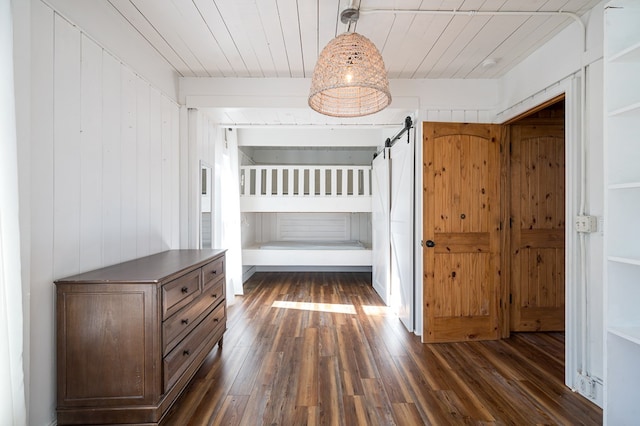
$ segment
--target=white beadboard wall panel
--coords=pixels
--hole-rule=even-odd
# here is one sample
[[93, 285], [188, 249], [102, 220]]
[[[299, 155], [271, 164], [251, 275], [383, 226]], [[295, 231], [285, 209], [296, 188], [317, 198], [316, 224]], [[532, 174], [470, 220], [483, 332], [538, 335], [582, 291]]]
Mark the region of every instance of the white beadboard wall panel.
[[[180, 108], [170, 99], [163, 97], [162, 101], [163, 121], [163, 147], [165, 138], [169, 140], [169, 156], [168, 160], [171, 165], [171, 179], [169, 183], [171, 187], [169, 199], [163, 201], [163, 209], [166, 202], [171, 208], [171, 217], [170, 221], [171, 233], [162, 234], [168, 243], [167, 249], [176, 249], [181, 248], [180, 243], [180, 181], [178, 176], [180, 175], [180, 147], [179, 145], [181, 124], [180, 115]], [[164, 124], [166, 120], [167, 126], [167, 135], [164, 134], [165, 128]]]
[[80, 255], [80, 265], [89, 269], [98, 268], [102, 263], [102, 245], [95, 242], [101, 240], [102, 226], [102, 179], [103, 175], [102, 162], [102, 49], [83, 35], [81, 39], [81, 73], [80, 86], [81, 100], [80, 135], [81, 139], [80, 172]]
[[372, 244], [372, 230], [371, 213], [360, 212], [358, 213], [351, 213], [350, 217], [351, 221], [351, 235], [350, 239], [355, 240], [359, 240], [364, 243], [368, 245]]
[[[589, 90], [587, 99], [588, 105], [587, 132], [590, 136], [587, 140], [587, 167], [588, 172], [587, 193], [587, 204], [588, 214], [604, 218], [605, 203], [604, 199], [605, 189], [604, 185], [605, 179], [603, 158], [605, 149], [603, 144], [604, 124], [601, 108], [605, 103], [602, 82], [604, 77], [603, 60], [599, 60], [589, 66], [587, 77]], [[604, 264], [601, 260], [605, 257], [604, 230], [599, 228], [597, 233], [590, 234], [588, 239], [589, 243], [587, 262], [588, 267], [587, 274], [589, 282], [589, 291], [588, 300], [592, 301], [588, 306], [589, 337], [588, 344], [590, 355], [588, 369], [592, 376], [604, 378], [604, 333], [600, 332], [604, 321], [604, 303], [592, 303], [604, 299], [604, 287], [602, 283], [604, 275]]]
[[[111, 55], [104, 48], [42, 2], [34, 0], [32, 11], [32, 107], [31, 111], [32, 131], [30, 165], [31, 234], [30, 283], [30, 348], [24, 359], [30, 359], [29, 408], [30, 424], [51, 424], [55, 418], [55, 402], [54, 279], [177, 247], [179, 194], [178, 189], [178, 105]], [[168, 166], [163, 170], [163, 158]]]
[[81, 174], [78, 166], [81, 162], [80, 118], [81, 120], [81, 95], [79, 82], [81, 81], [81, 34], [63, 18], [56, 14], [54, 18], [54, 35], [55, 39], [54, 54], [54, 224], [54, 274], [59, 277], [80, 272], [80, 190]]
[[[501, 102], [504, 107], [510, 107], [535, 94], [542, 89], [550, 87], [580, 69], [582, 54], [582, 32], [577, 23], [573, 23], [550, 41], [534, 52], [511, 70], [501, 81], [502, 85], [501, 92]], [[548, 67], [547, 64], [554, 64]]]
[[136, 225], [137, 229], [137, 251], [139, 257], [149, 253], [150, 234], [150, 146], [149, 123], [150, 125], [149, 103], [150, 97], [148, 84], [141, 80], [136, 80], [136, 145], [137, 150], [136, 154], [137, 202], [137, 221]]
[[120, 214], [122, 202], [120, 195], [121, 182], [122, 178], [121, 171], [121, 118], [121, 84], [122, 76], [120, 63], [110, 55], [103, 51], [102, 112], [102, 151], [103, 177], [102, 197], [103, 207], [102, 235], [103, 257], [103, 263], [108, 265], [120, 262], [122, 258], [121, 247], [121, 219]]
[[163, 233], [162, 222], [162, 191], [163, 187], [162, 172], [162, 152], [163, 146], [161, 132], [161, 125], [162, 121], [161, 112], [161, 95], [159, 91], [151, 87], [149, 87], [149, 181], [149, 252], [153, 253], [163, 251], [162, 238]]
[[31, 170], [31, 230], [30, 283], [23, 283], [23, 291], [28, 289], [30, 305], [26, 310], [30, 311], [29, 326], [29, 353], [25, 355], [25, 360], [29, 360], [28, 371], [29, 382], [26, 386], [30, 424], [39, 425], [51, 424], [54, 420], [56, 382], [55, 378], [54, 339], [55, 334], [54, 291], [52, 280], [54, 272], [54, 95], [54, 15], [52, 10], [40, 2], [33, 2], [31, 12], [32, 25], [40, 31], [32, 31], [31, 49], [32, 83], [31, 117], [37, 117], [37, 125], [32, 125], [30, 166]]
[[[179, 180], [174, 187], [172, 177], [177, 174], [179, 155], [174, 155], [172, 144], [172, 128], [168, 125], [172, 121], [170, 108], [163, 100], [158, 103], [160, 118], [160, 123], [159, 134], [161, 158], [161, 176], [160, 180], [161, 184], [161, 233], [162, 237], [161, 246], [163, 250], [171, 248], [176, 248], [180, 246], [179, 240], [174, 240], [173, 221], [178, 222], [179, 218], [179, 213], [174, 217], [174, 207], [171, 203], [172, 200], [179, 200]], [[175, 206], [179, 208], [180, 202]]]
[[[305, 146], [327, 147], [327, 151], [337, 147], [360, 147], [364, 148], [369, 147], [373, 149], [384, 144], [384, 140], [380, 129], [345, 129], [335, 130], [322, 128], [312, 130], [291, 128], [287, 129], [269, 128], [237, 128], [239, 146], [244, 147], [250, 146], [255, 147], [291, 147], [292, 150], [299, 149], [303, 140]], [[285, 164], [285, 160], [265, 157], [260, 159], [252, 158], [258, 162], [282, 161], [274, 164]], [[368, 157], [366, 163], [354, 163], [347, 159], [340, 160], [340, 163], [349, 164], [365, 164], [370, 163], [372, 157]], [[398, 123], [399, 128], [403, 123]]]
[[[168, 241], [167, 246], [173, 246], [173, 229], [178, 218], [171, 212], [177, 193], [174, 183], [178, 175], [176, 150], [178, 145], [177, 134], [178, 106], [114, 58], [59, 15], [54, 14], [55, 25], [54, 68], [54, 154], [55, 176], [54, 183], [56, 243], [68, 253], [70, 245], [76, 267], [68, 267], [71, 273], [81, 270], [146, 255], [167, 248], [155, 240]], [[167, 236], [163, 236], [162, 207], [168, 207]], [[169, 166], [162, 180], [163, 153]], [[163, 199], [163, 186], [169, 188]], [[106, 238], [119, 233], [119, 238]], [[110, 246], [121, 246], [114, 251]]]
[[155, 48], [151, 47], [146, 39], [123, 18], [119, 11], [106, 1], [64, 0], [46, 0], [45, 4], [49, 5], [59, 14], [70, 20], [73, 24], [86, 31], [89, 37], [121, 61], [172, 99], [177, 100], [177, 71]]
[[[181, 235], [182, 241], [182, 245], [186, 248], [197, 248], [199, 238], [198, 234], [199, 232], [198, 219], [200, 214], [194, 193], [197, 183], [196, 171], [197, 169], [197, 150], [199, 145], [198, 140], [200, 136], [198, 121], [198, 111], [193, 109], [188, 109], [186, 125], [188, 129], [187, 134], [187, 143], [183, 143], [181, 154], [182, 169], [186, 171], [181, 174], [181, 178], [187, 183], [182, 186], [181, 197], [181, 203], [187, 210], [182, 214], [183, 234]], [[214, 189], [214, 198], [217, 193]]]
[[121, 132], [120, 136], [121, 144], [121, 185], [120, 189], [121, 201], [121, 208], [120, 212], [121, 220], [121, 246], [123, 260], [139, 257], [137, 249], [137, 234], [136, 230], [137, 220], [137, 150], [136, 141], [137, 133], [136, 126], [137, 100], [136, 83], [137, 77], [129, 68], [121, 67], [121, 94], [122, 98], [121, 119]]
[[180, 137], [179, 152], [180, 170], [183, 170], [180, 174], [179, 188], [180, 198], [179, 206], [180, 210], [180, 219], [179, 223], [180, 229], [179, 235], [181, 248], [190, 248], [191, 229], [190, 216], [195, 214], [189, 201], [190, 175], [191, 159], [189, 155], [192, 134], [194, 130], [190, 114], [190, 109], [184, 106], [179, 109], [180, 123], [179, 135]]
[[[289, 240], [322, 240], [333, 239], [337, 240], [348, 239], [359, 240], [366, 244], [370, 244], [372, 240], [371, 233], [371, 213], [363, 213], [334, 212], [326, 213], [304, 213], [282, 212], [280, 213], [250, 213], [255, 215], [255, 230], [250, 230], [256, 240], [244, 237], [245, 227], [243, 225], [243, 236], [242, 241], [245, 247], [255, 243], [272, 241]], [[291, 223], [301, 223], [302, 227], [291, 227]], [[282, 228], [283, 223], [289, 224], [289, 228]], [[248, 212], [241, 215], [249, 215]], [[331, 231], [330, 236], [326, 233]]]
[[465, 110], [464, 113], [464, 119], [463, 121], [467, 123], [482, 123], [479, 119], [479, 111], [469, 111]]

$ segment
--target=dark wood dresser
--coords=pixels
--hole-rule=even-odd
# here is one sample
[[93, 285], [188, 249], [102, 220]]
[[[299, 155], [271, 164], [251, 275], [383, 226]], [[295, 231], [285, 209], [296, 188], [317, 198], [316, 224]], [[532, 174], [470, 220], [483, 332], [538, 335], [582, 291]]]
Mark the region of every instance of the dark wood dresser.
[[70, 277], [56, 281], [57, 383], [57, 424], [155, 424], [159, 422], [216, 344], [221, 347], [226, 326], [225, 279], [225, 250], [172, 250]]

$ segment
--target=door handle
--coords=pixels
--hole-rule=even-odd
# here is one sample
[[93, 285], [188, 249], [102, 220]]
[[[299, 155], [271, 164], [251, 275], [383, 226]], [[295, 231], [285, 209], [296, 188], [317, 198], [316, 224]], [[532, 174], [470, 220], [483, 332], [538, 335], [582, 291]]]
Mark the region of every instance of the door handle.
[[427, 240], [425, 243], [426, 247], [431, 248], [435, 246], [435, 242], [431, 240]]

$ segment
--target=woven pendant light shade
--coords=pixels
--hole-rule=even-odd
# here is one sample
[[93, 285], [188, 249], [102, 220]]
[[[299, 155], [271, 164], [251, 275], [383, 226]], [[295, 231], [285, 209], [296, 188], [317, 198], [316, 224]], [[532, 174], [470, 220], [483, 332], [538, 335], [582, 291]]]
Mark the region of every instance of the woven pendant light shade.
[[356, 33], [345, 33], [336, 37], [322, 50], [314, 70], [308, 103], [311, 108], [318, 112], [329, 116], [340, 117], [357, 117], [372, 114], [381, 110], [388, 106], [391, 101], [387, 74], [382, 57], [375, 45], [368, 38]]

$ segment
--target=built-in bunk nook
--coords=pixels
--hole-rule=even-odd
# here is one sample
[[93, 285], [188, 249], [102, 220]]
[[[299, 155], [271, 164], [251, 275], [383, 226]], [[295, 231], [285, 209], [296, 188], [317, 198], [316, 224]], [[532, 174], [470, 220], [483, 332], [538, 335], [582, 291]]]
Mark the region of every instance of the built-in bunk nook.
[[[301, 147], [314, 132], [330, 135], [316, 130], [297, 134], [299, 144], [288, 147], [249, 147], [240, 145], [240, 199], [243, 266], [246, 274], [251, 267], [259, 270], [357, 270], [372, 271], [373, 286], [387, 305], [392, 306], [408, 329], [414, 329], [414, 191], [415, 133], [411, 117], [406, 117], [403, 128], [384, 143], [379, 143], [386, 131], [378, 129], [375, 133], [365, 133], [369, 146], [347, 147], [347, 143], [354, 143], [355, 133], [344, 139], [344, 146], [318, 147]], [[285, 138], [286, 129], [274, 136], [255, 132], [253, 139]]]
[[[243, 264], [259, 267], [297, 267], [312, 270], [318, 267], [358, 267], [369, 271], [372, 263], [371, 234], [371, 165], [281, 164], [256, 164], [240, 166], [240, 207], [243, 218], [243, 232], [249, 232], [255, 237], [244, 244], [242, 252]], [[255, 214], [251, 222], [246, 219], [247, 214]]]

